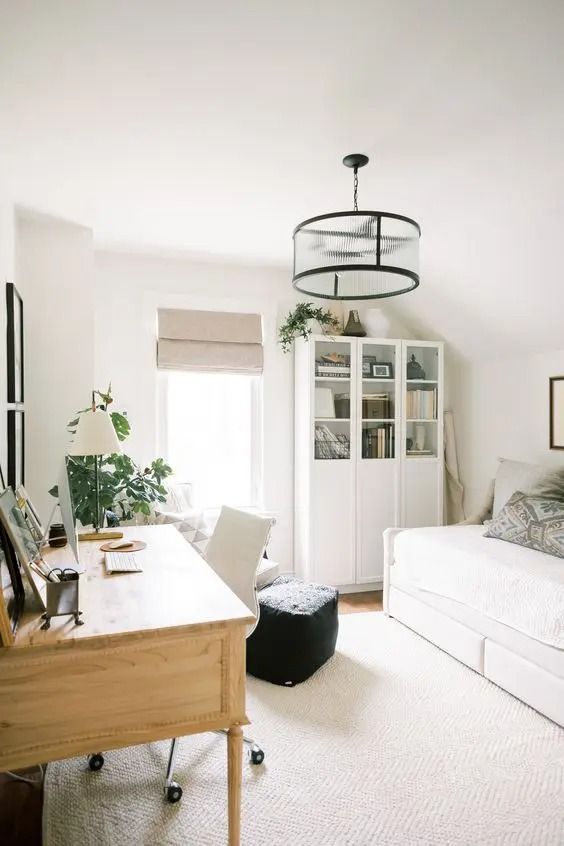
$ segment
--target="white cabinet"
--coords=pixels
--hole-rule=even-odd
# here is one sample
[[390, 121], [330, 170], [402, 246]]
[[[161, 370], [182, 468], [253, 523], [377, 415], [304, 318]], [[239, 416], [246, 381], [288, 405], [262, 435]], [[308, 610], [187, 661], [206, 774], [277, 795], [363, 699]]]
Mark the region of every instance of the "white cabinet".
[[433, 525], [442, 523], [443, 469], [443, 356], [442, 343], [365, 338], [361, 339], [315, 335], [308, 341], [295, 342], [295, 569], [304, 578], [348, 588], [375, 585], [383, 579], [383, 532], [387, 527]]

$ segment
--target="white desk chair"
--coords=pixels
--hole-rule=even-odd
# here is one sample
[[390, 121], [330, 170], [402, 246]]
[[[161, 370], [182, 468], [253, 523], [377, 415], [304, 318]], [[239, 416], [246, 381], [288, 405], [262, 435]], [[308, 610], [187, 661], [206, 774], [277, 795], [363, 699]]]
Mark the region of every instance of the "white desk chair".
[[[255, 623], [247, 628], [248, 638], [258, 624], [259, 608], [256, 586], [256, 574], [261, 563], [273, 520], [223, 506], [214, 531], [205, 551], [206, 561], [219, 576], [253, 613], [256, 617]], [[178, 738], [173, 738], [171, 744], [164, 789], [168, 802], [178, 802], [182, 796], [182, 788], [172, 778]], [[264, 759], [264, 751], [251, 739], [244, 736], [243, 740], [249, 750], [249, 756], [252, 764], [261, 764]]]

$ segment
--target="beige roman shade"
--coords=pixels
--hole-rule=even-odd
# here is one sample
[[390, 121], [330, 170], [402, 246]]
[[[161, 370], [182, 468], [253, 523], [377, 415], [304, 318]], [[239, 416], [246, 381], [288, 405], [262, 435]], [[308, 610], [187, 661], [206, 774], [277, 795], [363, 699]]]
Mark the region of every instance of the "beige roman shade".
[[157, 362], [160, 369], [168, 369], [208, 371], [259, 372], [263, 370], [262, 324], [261, 316], [257, 314], [169, 309], [158, 309], [158, 343]]

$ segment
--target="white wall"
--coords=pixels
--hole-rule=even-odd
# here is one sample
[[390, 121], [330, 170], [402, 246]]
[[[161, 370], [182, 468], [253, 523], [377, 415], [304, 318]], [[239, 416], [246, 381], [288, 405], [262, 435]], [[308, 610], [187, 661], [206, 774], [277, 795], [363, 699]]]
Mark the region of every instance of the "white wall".
[[225, 265], [177, 258], [161, 258], [105, 252], [95, 252], [95, 278], [96, 282], [95, 361], [96, 386], [105, 387], [111, 381], [117, 407], [127, 410], [133, 432], [128, 442], [128, 451], [140, 464], [155, 458], [159, 450], [156, 351], [156, 316], [158, 307], [188, 308], [262, 313], [264, 326], [263, 423], [263, 506], [276, 515], [277, 522], [269, 549], [285, 570], [293, 567], [293, 355], [282, 353], [276, 342], [277, 325], [298, 300], [292, 290], [290, 274], [283, 270], [252, 266]]
[[549, 352], [472, 362], [463, 367], [456, 385], [454, 399], [462, 479], [466, 489], [466, 509], [468, 514], [476, 509], [484, 498], [489, 480], [495, 476], [497, 459], [501, 457], [551, 465], [564, 466], [563, 452], [549, 449], [549, 376], [564, 375], [564, 349]]
[[21, 212], [17, 215], [16, 236], [16, 271], [17, 285], [24, 297], [25, 353], [26, 451], [26, 488], [44, 520], [48, 518], [53, 501], [47, 491], [56, 481], [68, 441], [66, 425], [76, 411], [88, 405], [93, 384], [94, 330], [94, 307], [92, 234], [89, 229], [49, 217]]

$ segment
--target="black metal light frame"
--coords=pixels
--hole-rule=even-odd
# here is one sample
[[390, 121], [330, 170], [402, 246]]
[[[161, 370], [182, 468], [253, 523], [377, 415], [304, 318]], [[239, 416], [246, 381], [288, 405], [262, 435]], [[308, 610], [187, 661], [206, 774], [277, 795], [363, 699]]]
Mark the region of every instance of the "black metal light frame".
[[[400, 214], [368, 210], [358, 210], [357, 202], [358, 168], [367, 164], [369, 158], [362, 154], [350, 154], [343, 159], [343, 164], [354, 169], [354, 210], [337, 212], [315, 216], [303, 221], [296, 226], [293, 232], [294, 248], [294, 255], [292, 284], [295, 289], [305, 294], [319, 298], [335, 300], [359, 300], [378, 299], [401, 295], [415, 290], [420, 284], [419, 274], [406, 268], [381, 263], [382, 243], [382, 219], [399, 220], [414, 226], [421, 237], [421, 228], [415, 220]], [[376, 236], [364, 236], [356, 234], [357, 238], [364, 238], [375, 243], [376, 263], [322, 265], [296, 273], [296, 250], [295, 239], [297, 234], [306, 230], [308, 225], [325, 220], [334, 220], [341, 217], [351, 218], [357, 216], [372, 217], [376, 223]], [[408, 282], [404, 287], [389, 292], [359, 295], [339, 295], [339, 274], [345, 274], [353, 271], [384, 273], [403, 277]], [[334, 275], [333, 294], [308, 290], [303, 281], [309, 277], [323, 274]], [[315, 230], [311, 234], [315, 236], [350, 237], [349, 232]]]

